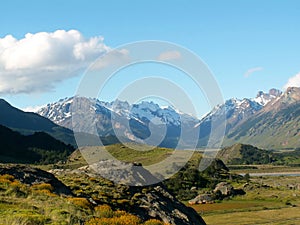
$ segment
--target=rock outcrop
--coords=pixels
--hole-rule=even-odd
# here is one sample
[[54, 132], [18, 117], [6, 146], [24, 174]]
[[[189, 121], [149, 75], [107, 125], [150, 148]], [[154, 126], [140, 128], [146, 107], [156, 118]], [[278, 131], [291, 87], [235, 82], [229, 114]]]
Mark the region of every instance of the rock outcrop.
[[169, 193], [161, 186], [155, 186], [152, 190], [145, 194], [139, 196], [140, 205], [134, 209], [134, 213], [143, 218], [146, 219], [156, 218], [163, 221], [165, 223], [175, 225], [202, 225], [206, 224], [204, 221], [195, 210], [186, 206], [180, 202]]
[[[159, 184], [147, 185], [142, 185], [155, 181], [153, 176], [145, 169], [142, 166], [130, 163], [117, 162], [110, 160], [107, 160], [90, 165], [73, 170], [60, 170], [58, 169], [50, 171], [58, 175], [63, 175], [65, 172], [68, 176], [77, 175], [88, 176], [95, 179], [100, 178], [113, 178], [114, 184], [110, 187], [110, 191], [115, 193], [120, 196], [123, 196], [124, 200], [130, 202], [130, 206], [123, 209], [121, 205], [118, 207], [136, 215], [145, 221], [151, 219], [157, 219], [172, 225], [205, 225], [204, 221], [195, 210], [186, 206], [169, 193], [163, 185]], [[131, 184], [137, 184], [134, 186]]]
[[6, 174], [12, 175], [16, 179], [25, 184], [31, 185], [35, 184], [46, 183], [50, 184], [54, 188], [53, 192], [57, 194], [69, 195], [73, 195], [70, 189], [60, 181], [52, 174], [47, 172], [40, 169], [34, 168], [28, 166], [18, 165], [14, 165], [0, 164], [0, 173], [1, 175]]
[[234, 193], [234, 189], [232, 185], [226, 182], [223, 182], [219, 183], [216, 187], [213, 192], [215, 193], [219, 191], [221, 192], [223, 196], [229, 196], [233, 194]]
[[195, 198], [189, 201], [189, 203], [190, 205], [201, 204], [213, 203], [214, 201], [213, 196], [210, 194], [201, 194], [199, 195]]

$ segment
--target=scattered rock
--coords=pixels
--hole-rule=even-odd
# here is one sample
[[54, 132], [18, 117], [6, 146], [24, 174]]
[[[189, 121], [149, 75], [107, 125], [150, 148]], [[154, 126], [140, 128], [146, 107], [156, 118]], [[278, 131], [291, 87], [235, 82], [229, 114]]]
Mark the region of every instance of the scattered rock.
[[226, 182], [223, 182], [219, 183], [216, 187], [213, 192], [215, 193], [219, 191], [221, 192], [223, 196], [229, 196], [233, 194], [234, 193], [234, 189], [232, 185]]
[[208, 194], [202, 194], [200, 195], [199, 195], [195, 198], [189, 201], [190, 206], [191, 205], [200, 204], [205, 204], [210, 203], [208, 204], [214, 203], [214, 199], [213, 199], [212, 195]]

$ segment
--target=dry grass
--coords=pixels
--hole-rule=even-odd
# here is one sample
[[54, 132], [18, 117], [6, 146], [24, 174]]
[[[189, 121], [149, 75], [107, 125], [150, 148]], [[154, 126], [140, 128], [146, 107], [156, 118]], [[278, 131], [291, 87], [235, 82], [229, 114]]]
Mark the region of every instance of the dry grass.
[[293, 225], [300, 224], [300, 207], [294, 208], [286, 208], [274, 210], [264, 210], [252, 212], [238, 212], [227, 214], [219, 214], [218, 216], [214, 215], [203, 215], [204, 220], [206, 221], [207, 225], [235, 225], [233, 224], [240, 225], [256, 225], [260, 224], [279, 225]]

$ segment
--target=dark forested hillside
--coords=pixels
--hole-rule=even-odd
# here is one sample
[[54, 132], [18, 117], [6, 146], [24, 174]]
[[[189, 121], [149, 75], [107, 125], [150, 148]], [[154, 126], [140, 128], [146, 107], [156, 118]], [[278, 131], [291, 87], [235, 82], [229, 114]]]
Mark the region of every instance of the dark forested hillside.
[[31, 134], [35, 132], [44, 132], [49, 134], [55, 138], [67, 144], [71, 144], [75, 146], [76, 145], [72, 130], [59, 126], [48, 119], [41, 116], [37, 114], [29, 112], [25, 112], [10, 105], [9, 103], [2, 99], [0, 99], [0, 125], [8, 127], [21, 133], [26, 135]]
[[67, 145], [60, 141], [55, 139], [51, 136], [46, 133], [42, 132], [37, 132], [31, 135], [25, 136], [4, 126], [0, 125], [0, 162], [9, 163], [11, 162], [16, 163], [52, 163], [56, 162], [60, 160], [64, 160], [74, 149], [71, 145]]

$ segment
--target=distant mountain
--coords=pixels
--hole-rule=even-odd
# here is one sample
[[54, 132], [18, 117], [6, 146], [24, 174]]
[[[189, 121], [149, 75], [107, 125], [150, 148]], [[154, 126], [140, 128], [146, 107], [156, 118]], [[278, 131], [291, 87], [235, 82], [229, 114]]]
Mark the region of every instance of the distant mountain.
[[[118, 100], [111, 102], [106, 102], [95, 99], [83, 98], [76, 98], [84, 103], [89, 105], [90, 109], [95, 111], [97, 115], [102, 114], [106, 116], [113, 114], [116, 116], [125, 118], [135, 120], [141, 123], [146, 123], [156, 118], [157, 118], [168, 125], [179, 126], [181, 123], [181, 117], [184, 122], [200, 122], [195, 118], [170, 107], [161, 107], [157, 104], [152, 102], [143, 102], [136, 104], [131, 105], [127, 102]], [[69, 98], [62, 99], [57, 102], [49, 104], [42, 108], [37, 111], [38, 114], [47, 118], [60, 125], [71, 128], [71, 106], [75, 98], [74, 96]]]
[[234, 143], [238, 142], [248, 144], [254, 144], [259, 147], [264, 148], [272, 148], [276, 149], [285, 148], [296, 148], [300, 146], [300, 88], [293, 87], [286, 90], [286, 91], [266, 104], [264, 108], [233, 129], [228, 133], [227, 137], [226, 144]]
[[[168, 147], [176, 147], [181, 134], [181, 125], [184, 125], [187, 130], [197, 129], [194, 127], [199, 123], [198, 119], [187, 114], [181, 112], [171, 107], [162, 107], [152, 102], [143, 102], [131, 105], [127, 102], [118, 100], [111, 102], [105, 102], [94, 99], [79, 97], [64, 98], [57, 102], [49, 104], [38, 111], [37, 113], [51, 120], [57, 124], [78, 132], [88, 133], [102, 137], [113, 136], [118, 136], [122, 142], [134, 141], [143, 142], [150, 145], [156, 145], [157, 140], [161, 140], [161, 146]], [[72, 122], [72, 110], [77, 113], [81, 111], [81, 117], [77, 116], [76, 123]], [[185, 143], [180, 143], [183, 145], [188, 145], [188, 138]], [[75, 105], [80, 108], [74, 110]], [[154, 139], [149, 138], [152, 133]], [[97, 127], [93, 131], [92, 127]], [[150, 126], [153, 130], [149, 130]], [[165, 133], [161, 131], [165, 129]]]
[[[268, 94], [261, 91], [257, 94], [256, 98], [248, 98], [240, 99], [234, 98], [227, 100], [224, 104], [216, 106], [213, 110], [203, 117], [200, 122], [200, 132], [201, 132], [199, 144], [201, 146], [206, 146], [212, 127], [212, 120], [218, 121], [217, 126], [213, 129], [218, 130], [218, 127], [222, 127], [226, 126], [225, 135], [229, 133], [239, 125], [245, 121], [253, 116], [264, 108], [268, 103], [276, 98], [281, 95], [281, 91], [275, 89], [271, 89]], [[223, 119], [226, 118], [226, 120]]]
[[246, 98], [242, 100], [237, 99], [233, 98], [226, 101], [225, 104], [220, 105], [216, 107], [201, 120], [201, 125], [206, 124], [210, 124], [213, 118], [214, 117], [218, 117], [225, 113], [225, 115], [226, 121], [222, 121], [227, 123], [226, 124], [226, 133], [242, 121], [245, 120], [263, 108], [263, 105], [260, 104], [255, 101]]
[[56, 162], [60, 160], [64, 160], [74, 151], [74, 147], [67, 145], [60, 141], [55, 139], [51, 136], [43, 132], [35, 132], [34, 134], [26, 136], [19, 133], [1, 125], [0, 126], [0, 162], [5, 163], [43, 163], [47, 164]]
[[263, 91], [259, 91], [256, 97], [257, 98], [251, 99], [254, 101], [258, 103], [263, 106], [267, 105], [269, 102], [275, 99], [281, 95], [283, 93], [280, 90], [276, 89], [270, 89], [269, 93], [264, 93]]
[[55, 138], [67, 144], [72, 144], [74, 147], [76, 144], [72, 131], [66, 128], [60, 126], [54, 123], [50, 120], [35, 113], [29, 112], [25, 112], [10, 105], [9, 103], [2, 99], [0, 99], [0, 125], [8, 127], [21, 133], [25, 135], [32, 134], [35, 132], [45, 132], [49, 134]]
[[[184, 143], [180, 143], [182, 148], [188, 148], [192, 142], [198, 139], [198, 147], [207, 146], [210, 136], [212, 128], [212, 121], [216, 121], [215, 131], [219, 131], [222, 127], [226, 126], [224, 146], [228, 146], [237, 143], [242, 143], [255, 145], [261, 148], [296, 148], [300, 146], [300, 88], [290, 88], [283, 93], [279, 90], [273, 89], [266, 93], [260, 91], [255, 98], [249, 98], [239, 99], [233, 98], [228, 100], [223, 104], [217, 106], [200, 120], [187, 114], [181, 112], [171, 107], [162, 107], [152, 102], [143, 102], [131, 105], [127, 102], [117, 100], [113, 102], [105, 102], [94, 99], [83, 98], [67, 98], [48, 105], [38, 111], [39, 114], [48, 118], [60, 125], [72, 129], [77, 132], [89, 133], [114, 140], [117, 135], [120, 142], [138, 142], [150, 145], [158, 145], [149, 139], [151, 133], [155, 140], [161, 140], [160, 146], [173, 148], [177, 146], [181, 133], [181, 128], [184, 126], [188, 134], [194, 134], [196, 130], [200, 133], [198, 137], [192, 136], [186, 137]], [[80, 106], [77, 117], [79, 122], [72, 124], [72, 107], [75, 99], [77, 107]]]

